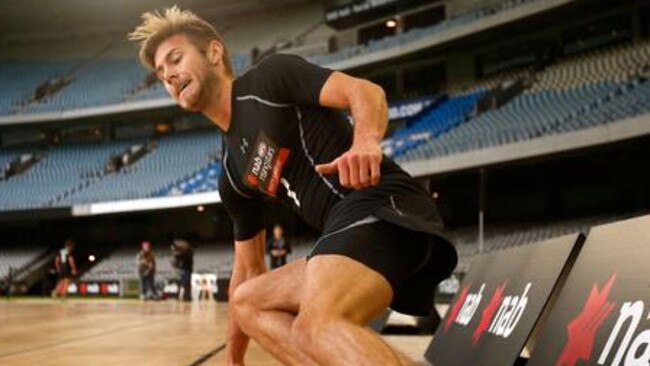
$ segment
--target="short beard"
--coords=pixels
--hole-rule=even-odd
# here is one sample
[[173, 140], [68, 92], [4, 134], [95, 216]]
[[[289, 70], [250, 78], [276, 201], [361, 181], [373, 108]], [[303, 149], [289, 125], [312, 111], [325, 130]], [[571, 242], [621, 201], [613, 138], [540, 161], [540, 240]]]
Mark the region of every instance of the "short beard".
[[206, 73], [206, 77], [204, 80], [203, 85], [201, 85], [201, 91], [196, 102], [192, 107], [191, 110], [195, 112], [200, 112], [204, 111], [209, 107], [210, 103], [214, 102], [219, 100], [221, 96], [221, 89], [220, 87], [222, 83], [221, 79], [218, 77], [216, 72], [211, 70], [211, 71]]

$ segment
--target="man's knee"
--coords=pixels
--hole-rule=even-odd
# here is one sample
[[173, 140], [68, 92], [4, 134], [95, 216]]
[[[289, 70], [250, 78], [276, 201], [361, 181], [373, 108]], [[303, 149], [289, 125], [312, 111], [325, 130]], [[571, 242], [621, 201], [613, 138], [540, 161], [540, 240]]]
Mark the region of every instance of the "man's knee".
[[234, 305], [231, 308], [238, 323], [244, 328], [256, 318], [255, 314], [256, 309], [255, 304], [255, 294], [254, 287], [246, 283], [241, 283], [234, 291], [229, 301]]

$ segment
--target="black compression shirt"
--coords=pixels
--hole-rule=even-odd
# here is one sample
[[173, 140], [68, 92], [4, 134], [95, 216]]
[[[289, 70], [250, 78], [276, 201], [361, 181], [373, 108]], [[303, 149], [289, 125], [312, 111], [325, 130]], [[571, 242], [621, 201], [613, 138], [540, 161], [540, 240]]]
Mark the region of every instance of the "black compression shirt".
[[320, 91], [332, 71], [309, 63], [297, 56], [275, 55], [269, 57], [235, 81], [233, 85], [230, 129], [224, 135], [223, 173], [220, 178], [219, 187], [221, 198], [233, 221], [235, 240], [249, 239], [263, 228], [262, 207], [265, 200], [277, 200], [293, 207], [308, 224], [321, 231], [331, 232], [373, 214], [381, 218], [416, 229], [435, 233], [441, 228], [435, 206], [429, 196], [403, 171], [391, 160], [384, 157], [381, 167], [381, 180], [378, 186], [359, 191], [350, 190], [340, 186], [337, 174], [322, 176], [315, 171], [315, 165], [330, 162], [348, 150], [352, 144], [353, 128], [341, 111], [319, 106]]

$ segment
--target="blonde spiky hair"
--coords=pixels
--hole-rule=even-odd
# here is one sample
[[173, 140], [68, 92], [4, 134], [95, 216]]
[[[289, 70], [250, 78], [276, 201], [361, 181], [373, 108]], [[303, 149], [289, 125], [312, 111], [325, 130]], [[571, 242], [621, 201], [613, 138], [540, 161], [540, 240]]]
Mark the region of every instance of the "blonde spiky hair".
[[223, 55], [222, 60], [227, 73], [232, 76], [233, 73], [229, 55], [222, 38], [215, 28], [207, 22], [188, 10], [180, 10], [177, 5], [163, 10], [162, 14], [158, 10], [142, 13], [142, 23], [136, 27], [134, 31], [128, 34], [128, 39], [140, 43], [139, 57], [142, 64], [150, 70], [154, 70], [154, 55], [159, 45], [166, 39], [177, 34], [184, 34], [199, 50], [204, 51], [212, 40], [216, 40], [223, 46]]

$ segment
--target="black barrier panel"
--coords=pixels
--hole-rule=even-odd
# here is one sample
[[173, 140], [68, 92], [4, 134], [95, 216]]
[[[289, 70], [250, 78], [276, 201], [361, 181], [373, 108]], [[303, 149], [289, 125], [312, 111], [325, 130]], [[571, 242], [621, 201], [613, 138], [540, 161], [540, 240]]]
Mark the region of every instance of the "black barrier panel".
[[544, 324], [528, 365], [532, 366], [545, 365], [572, 366], [577, 365], [648, 365], [650, 358], [650, 322], [648, 308], [650, 301], [650, 215], [592, 228], [581, 252], [547, 320]]
[[425, 357], [436, 366], [455, 365], [505, 366], [512, 365], [518, 357], [560, 277], [570, 257], [575, 256], [584, 238], [581, 234], [573, 234], [533, 244], [480, 256], [471, 263], [470, 270], [464, 279], [459, 293], [452, 301], [449, 309], [426, 352]]

